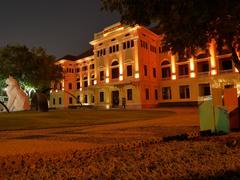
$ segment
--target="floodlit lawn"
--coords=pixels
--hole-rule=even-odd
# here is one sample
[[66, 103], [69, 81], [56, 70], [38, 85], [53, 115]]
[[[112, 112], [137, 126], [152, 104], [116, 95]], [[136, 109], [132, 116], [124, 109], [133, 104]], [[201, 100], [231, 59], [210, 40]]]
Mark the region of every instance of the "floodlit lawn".
[[80, 109], [75, 110], [68, 109], [64, 110], [58, 110], [47, 112], [20, 112], [4, 113], [0, 113], [0, 130], [7, 130], [30, 129], [41, 129], [48, 128], [67, 127], [71, 127], [87, 125], [107, 124], [123, 122], [129, 121], [144, 120], [164, 117], [173, 115], [175, 113], [171, 111], [142, 110], [102, 110]]

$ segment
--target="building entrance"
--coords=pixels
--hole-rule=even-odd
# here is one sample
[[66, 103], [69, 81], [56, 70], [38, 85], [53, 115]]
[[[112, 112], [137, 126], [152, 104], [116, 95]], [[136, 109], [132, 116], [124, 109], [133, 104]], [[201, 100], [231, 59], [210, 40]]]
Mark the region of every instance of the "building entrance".
[[112, 91], [112, 107], [118, 107], [119, 105], [119, 91]]

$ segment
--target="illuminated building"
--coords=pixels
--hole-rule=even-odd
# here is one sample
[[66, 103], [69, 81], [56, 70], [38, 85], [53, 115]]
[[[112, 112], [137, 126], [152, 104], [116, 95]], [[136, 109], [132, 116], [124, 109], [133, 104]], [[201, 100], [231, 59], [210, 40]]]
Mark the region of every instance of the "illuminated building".
[[94, 34], [94, 40], [89, 43], [93, 46], [93, 49], [77, 57], [66, 56], [58, 61], [64, 69], [64, 80], [60, 83], [56, 84], [50, 98], [50, 107], [64, 107], [78, 104], [77, 99], [84, 104], [99, 106], [106, 108], [115, 107], [121, 107], [123, 98], [126, 98], [126, 104], [128, 108], [138, 108], [155, 107], [159, 104], [190, 103], [196, 103], [200, 97], [211, 95], [211, 89], [217, 87], [223, 88], [227, 86], [232, 86], [240, 88], [239, 74], [235, 69], [231, 57], [231, 53], [226, 48], [220, 53], [217, 52], [214, 40], [209, 46], [209, 50], [199, 50], [194, 57], [186, 58], [180, 54], [173, 55], [169, 52], [162, 52], [161, 43], [161, 37], [148, 29], [137, 25], [133, 27], [122, 25], [118, 23], [104, 29], [103, 31]]

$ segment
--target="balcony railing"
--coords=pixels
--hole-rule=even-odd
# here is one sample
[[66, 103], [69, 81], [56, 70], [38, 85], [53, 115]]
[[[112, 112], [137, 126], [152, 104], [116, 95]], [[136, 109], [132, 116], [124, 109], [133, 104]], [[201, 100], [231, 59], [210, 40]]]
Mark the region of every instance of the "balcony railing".
[[209, 76], [210, 75], [210, 71], [202, 71], [204, 72], [199, 72], [196, 74], [200, 77], [205, 76]]
[[220, 74], [225, 74], [234, 72], [233, 69], [229, 69], [225, 70], [220, 70], [220, 72], [219, 70]]
[[179, 75], [178, 78], [181, 79], [185, 78], [189, 78], [189, 74], [185, 74], [187, 75]]
[[171, 76], [167, 77], [163, 77], [160, 79], [165, 80], [171, 80]]

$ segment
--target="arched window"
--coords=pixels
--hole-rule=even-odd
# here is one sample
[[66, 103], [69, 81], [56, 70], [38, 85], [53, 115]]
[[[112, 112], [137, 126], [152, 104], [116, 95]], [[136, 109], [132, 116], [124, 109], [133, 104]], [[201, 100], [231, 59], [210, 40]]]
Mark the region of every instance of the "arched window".
[[119, 78], [119, 65], [118, 61], [113, 61], [111, 65], [112, 67], [111, 66], [111, 71], [112, 79], [116, 79]]
[[208, 58], [209, 56], [210, 55], [205, 53], [201, 53], [197, 55], [196, 58], [199, 59]]
[[170, 65], [170, 62], [168, 60], [164, 60], [161, 64], [161, 66], [168, 65]]
[[119, 65], [118, 61], [113, 61], [111, 65], [111, 66], [115, 66]]
[[171, 76], [171, 65], [169, 60], [163, 60], [161, 64], [162, 79], [169, 79]]

